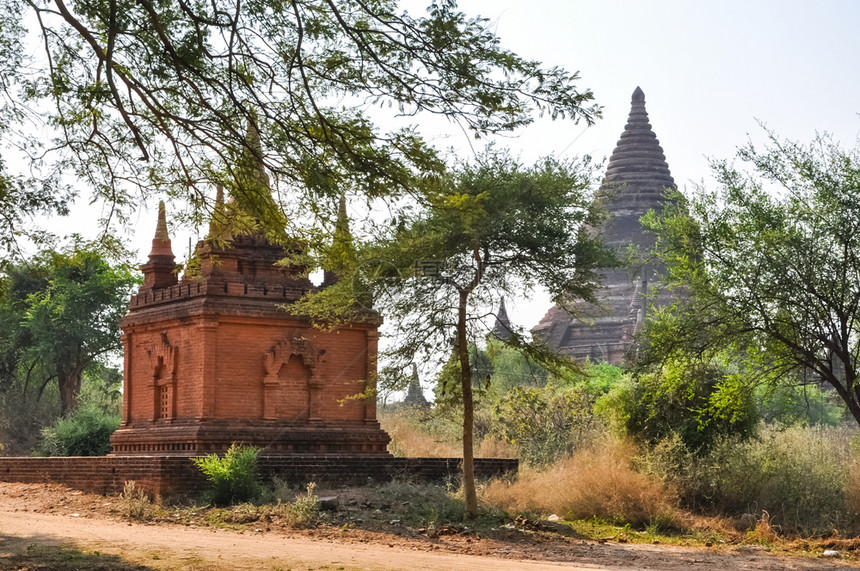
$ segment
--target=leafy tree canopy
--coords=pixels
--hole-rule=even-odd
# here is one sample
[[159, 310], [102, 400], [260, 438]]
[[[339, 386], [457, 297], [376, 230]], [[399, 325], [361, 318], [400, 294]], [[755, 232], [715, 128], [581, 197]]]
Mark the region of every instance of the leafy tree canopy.
[[782, 140], [771, 134], [769, 145], [762, 150], [750, 144], [740, 150], [738, 159], [749, 168], [743, 170], [724, 160], [713, 164], [720, 187], [711, 191], [700, 189], [687, 205], [659, 215], [652, 213], [645, 222], [659, 234], [658, 247], [668, 264], [670, 281], [683, 294], [676, 305], [665, 310], [649, 325], [650, 359], [674, 358], [708, 360], [723, 351], [746, 362], [748, 379], [778, 382], [801, 380], [829, 385], [837, 393], [855, 419], [860, 423], [860, 389], [857, 370], [860, 333], [860, 149], [843, 149], [824, 134], [808, 145]]
[[[614, 264], [614, 257], [589, 228], [597, 227], [602, 217], [590, 194], [594, 169], [588, 159], [568, 162], [547, 158], [528, 168], [507, 153], [491, 148], [474, 163], [461, 163], [449, 174], [429, 181], [416, 203], [397, 212], [396, 224], [369, 246], [354, 246], [351, 270], [343, 272], [340, 282], [296, 307], [296, 311], [323, 317], [336, 314], [355, 315], [371, 304], [389, 319], [390, 333], [399, 342], [387, 352], [382, 374], [395, 379], [410, 370], [411, 363], [438, 363], [440, 355], [453, 354], [447, 373], [456, 372], [463, 406], [464, 480], [467, 516], [474, 516], [477, 508], [472, 472], [473, 390], [474, 370], [469, 347], [489, 332], [485, 323], [500, 295], [543, 285], [562, 305], [575, 298], [592, 300], [599, 279], [596, 269]], [[509, 343], [545, 360], [551, 360], [550, 354], [524, 337], [522, 330], [515, 330]]]
[[30, 260], [11, 267], [5, 276], [0, 277], [0, 351], [0, 390], [27, 390], [31, 383], [40, 385], [38, 396], [49, 383], [57, 383], [63, 412], [75, 408], [84, 371], [98, 364], [99, 360], [121, 349], [118, 322], [125, 312], [130, 291], [138, 280], [128, 267], [120, 264], [113, 265], [90, 244], [78, 240], [63, 250], [46, 249]]
[[[0, 88], [3, 138], [15, 139], [56, 186], [61, 172], [72, 171], [108, 204], [105, 223], [124, 218], [143, 198], [158, 193], [173, 195], [197, 217], [213, 208], [212, 188], [220, 183], [238, 199], [259, 191], [259, 185], [243, 185], [243, 156], [267, 167], [280, 194], [277, 206], [297, 205], [314, 212], [317, 198], [354, 190], [368, 197], [397, 195], [416, 187], [427, 174], [440, 172], [443, 163], [412, 126], [387, 132], [375, 126], [371, 115], [405, 117], [433, 114], [445, 117], [477, 136], [515, 129], [532, 121], [535, 112], [591, 122], [600, 114], [589, 91], [576, 88], [577, 75], [559, 68], [548, 68], [503, 49], [484, 19], [464, 16], [452, 0], [434, 0], [423, 17], [398, 10], [395, 0], [250, 0], [246, 1], [82, 0], [0, 0]], [[36, 187], [16, 197], [0, 197], [14, 207], [11, 212], [28, 214], [26, 204], [58, 208]], [[47, 124], [56, 137], [47, 144], [28, 125], [45, 121], [42, 109], [48, 109]], [[42, 54], [27, 48], [28, 36], [38, 38]], [[249, 196], [244, 201], [265, 205], [265, 197]], [[14, 217], [2, 221], [5, 230], [19, 223]]]

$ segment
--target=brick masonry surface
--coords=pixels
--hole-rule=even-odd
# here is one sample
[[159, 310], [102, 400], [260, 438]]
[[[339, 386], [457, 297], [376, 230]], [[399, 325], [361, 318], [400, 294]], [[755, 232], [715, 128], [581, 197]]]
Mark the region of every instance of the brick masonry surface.
[[[120, 493], [126, 481], [134, 480], [138, 487], [153, 495], [164, 497], [181, 494], [194, 495], [205, 487], [205, 478], [192, 463], [189, 457], [167, 456], [107, 456], [103, 457], [12, 457], [0, 458], [0, 482], [49, 483], [63, 484], [75, 489], [104, 494]], [[355, 485], [386, 481], [396, 478], [424, 481], [436, 481], [458, 476], [460, 472], [460, 458], [411, 458], [375, 457], [327, 454], [323, 456], [259, 457], [258, 464], [261, 479], [265, 482], [277, 477], [291, 483], [312, 482], [343, 485]], [[516, 459], [475, 459], [475, 470], [477, 477], [484, 478], [515, 472], [519, 466]]]

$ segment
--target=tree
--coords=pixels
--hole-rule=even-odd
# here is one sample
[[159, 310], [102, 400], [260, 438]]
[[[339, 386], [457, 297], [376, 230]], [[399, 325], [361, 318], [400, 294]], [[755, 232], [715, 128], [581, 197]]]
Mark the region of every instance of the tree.
[[[169, 193], [199, 216], [215, 206], [209, 190], [220, 182], [237, 197], [255, 191], [243, 185], [235, 162], [248, 151], [272, 173], [280, 191], [291, 196], [277, 206], [293, 204], [315, 213], [317, 197], [335, 197], [346, 189], [374, 197], [409, 192], [425, 175], [441, 171], [442, 162], [412, 126], [383, 133], [372, 121], [373, 110], [403, 118], [429, 113], [445, 117], [478, 136], [512, 130], [530, 122], [534, 111], [591, 123], [599, 114], [589, 90], [576, 89], [577, 75], [556, 67], [547, 68], [501, 48], [486, 19], [465, 17], [453, 0], [435, 0], [421, 18], [397, 10], [396, 0], [262, 0], [201, 2], [144, 0], [0, 1], [0, 95], [8, 105], [0, 106], [0, 122], [19, 127], [35, 117], [31, 109], [53, 108], [46, 121], [57, 135], [47, 148], [60, 151], [60, 162], [46, 162], [45, 144], [15, 128], [2, 131], [6, 138], [16, 134], [32, 152], [35, 162], [46, 166], [42, 173], [58, 181], [63, 169], [71, 169], [108, 204], [105, 225], [134, 209], [141, 196]], [[40, 38], [44, 54], [28, 58], [24, 41], [30, 31]], [[263, 144], [256, 146], [244, 136], [248, 122], [258, 131]]]
[[[473, 164], [459, 164], [449, 175], [435, 179], [418, 204], [408, 205], [397, 214], [397, 224], [370, 246], [357, 249], [352, 273], [329, 290], [343, 292], [341, 309], [347, 314], [361, 310], [350, 294], [359, 290], [358, 301], [368, 303], [385, 315], [397, 345], [386, 353], [386, 365], [381, 372], [384, 377], [397, 380], [414, 362], [433, 367], [455, 354], [463, 413], [463, 477], [467, 518], [474, 518], [477, 510], [473, 452], [473, 366], [470, 348], [490, 331], [485, 322], [500, 295], [526, 291], [540, 283], [563, 305], [575, 298], [592, 299], [599, 277], [595, 269], [610, 266], [613, 257], [590, 228], [599, 226], [600, 216], [589, 191], [594, 170], [588, 159], [567, 162], [548, 158], [531, 167], [522, 166], [505, 152], [490, 149]], [[537, 345], [527, 342], [522, 331], [515, 331], [509, 343], [529, 353], [550, 359]], [[338, 296], [325, 291], [315, 302], [309, 299], [299, 312], [316, 303], [334, 303]]]
[[0, 345], [3, 349], [3, 387], [7, 389], [23, 379], [22, 390], [26, 392], [35, 372], [41, 384], [38, 393], [39, 398], [49, 382], [54, 382], [58, 385], [62, 412], [75, 410], [83, 372], [97, 363], [99, 359], [121, 350], [118, 321], [126, 311], [128, 297], [137, 280], [128, 267], [121, 265], [111, 266], [106, 259], [87, 244], [78, 241], [63, 251], [50, 249], [43, 251], [31, 261], [13, 267], [2, 280], [4, 295], [0, 304], [0, 318], [11, 326], [0, 334]]
[[749, 379], [777, 383], [800, 379], [830, 385], [860, 424], [860, 389], [857, 366], [860, 339], [860, 149], [844, 150], [824, 134], [808, 145], [781, 140], [771, 133], [768, 145], [762, 151], [750, 143], [739, 151], [739, 159], [750, 167], [746, 172], [723, 160], [712, 164], [720, 187], [714, 191], [699, 190], [686, 206], [677, 206], [660, 216], [650, 213], [645, 222], [659, 234], [658, 250], [669, 266], [669, 280], [683, 294], [676, 305], [665, 310], [648, 327], [651, 359], [678, 357], [706, 360], [723, 351], [745, 360]]

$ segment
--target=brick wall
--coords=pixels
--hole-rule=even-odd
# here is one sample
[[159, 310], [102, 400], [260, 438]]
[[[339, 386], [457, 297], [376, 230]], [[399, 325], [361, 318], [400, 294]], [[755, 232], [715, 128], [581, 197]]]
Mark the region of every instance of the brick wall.
[[[195, 494], [205, 487], [205, 479], [188, 457], [166, 456], [108, 456], [104, 457], [54, 457], [48, 458], [14, 457], [0, 458], [0, 482], [59, 483], [76, 489], [105, 494], [120, 493], [126, 480], [134, 480], [140, 488], [154, 495]], [[337, 455], [309, 456], [261, 457], [259, 461], [260, 476], [265, 481], [277, 477], [292, 483], [316, 482], [334, 484], [365, 484], [369, 481], [381, 482], [395, 478], [434, 481], [458, 476], [460, 472], [460, 460], [456, 458], [404, 458]], [[483, 478], [516, 471], [519, 463], [513, 459], [475, 459], [476, 475]]]

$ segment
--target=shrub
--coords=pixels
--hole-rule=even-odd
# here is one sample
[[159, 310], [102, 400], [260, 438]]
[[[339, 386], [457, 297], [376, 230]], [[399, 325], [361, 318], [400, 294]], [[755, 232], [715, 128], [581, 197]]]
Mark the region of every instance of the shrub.
[[705, 453], [722, 435], [735, 435], [747, 437], [753, 434], [758, 420], [755, 404], [750, 391], [741, 383], [741, 379], [714, 365], [673, 361], [663, 365], [658, 370], [642, 374], [637, 378], [618, 383], [612, 391], [602, 399], [597, 408], [626, 433], [652, 445], [677, 433], [689, 450], [695, 453]]
[[505, 440], [517, 446], [524, 461], [537, 465], [546, 465], [569, 453], [593, 431], [592, 402], [585, 387], [571, 387], [557, 388], [550, 384], [541, 388], [514, 387], [493, 407], [498, 431]]
[[676, 497], [665, 485], [633, 470], [630, 464], [636, 449], [629, 443], [614, 441], [601, 446], [599, 450], [581, 449], [572, 455], [544, 468], [524, 468], [516, 481], [493, 480], [482, 489], [482, 500], [489, 506], [512, 512], [530, 512], [561, 515], [569, 519], [585, 519], [596, 518], [620, 525], [628, 524], [641, 528], [659, 521], [662, 527], [678, 526], [679, 516]]
[[245, 446], [233, 443], [223, 457], [213, 454], [200, 458], [191, 458], [195, 465], [206, 475], [209, 485], [205, 496], [207, 500], [216, 505], [227, 505], [240, 502], [249, 501], [260, 494], [260, 486], [258, 480], [257, 459], [260, 449], [255, 447]]
[[689, 480], [702, 507], [732, 514], [768, 512], [770, 523], [779, 525], [783, 528], [804, 533], [825, 533], [850, 524], [854, 516], [850, 503], [854, 497], [848, 483], [856, 477], [847, 447], [842, 445], [846, 439], [838, 430], [821, 427], [792, 426], [788, 428], [766, 427], [759, 438], [743, 442], [728, 438], [720, 440], [710, 453], [699, 460], [695, 476]]
[[299, 528], [308, 527], [318, 517], [320, 508], [319, 499], [315, 492], [316, 484], [312, 482], [307, 485], [306, 493], [296, 497], [295, 501], [283, 506], [283, 515], [285, 523], [290, 527]]
[[99, 456], [108, 454], [111, 450], [110, 439], [111, 434], [117, 429], [121, 421], [121, 416], [106, 411], [98, 405], [91, 403], [83, 403], [77, 410], [64, 417], [59, 418], [54, 424], [42, 429], [42, 442], [37, 450], [39, 454], [51, 456]]

